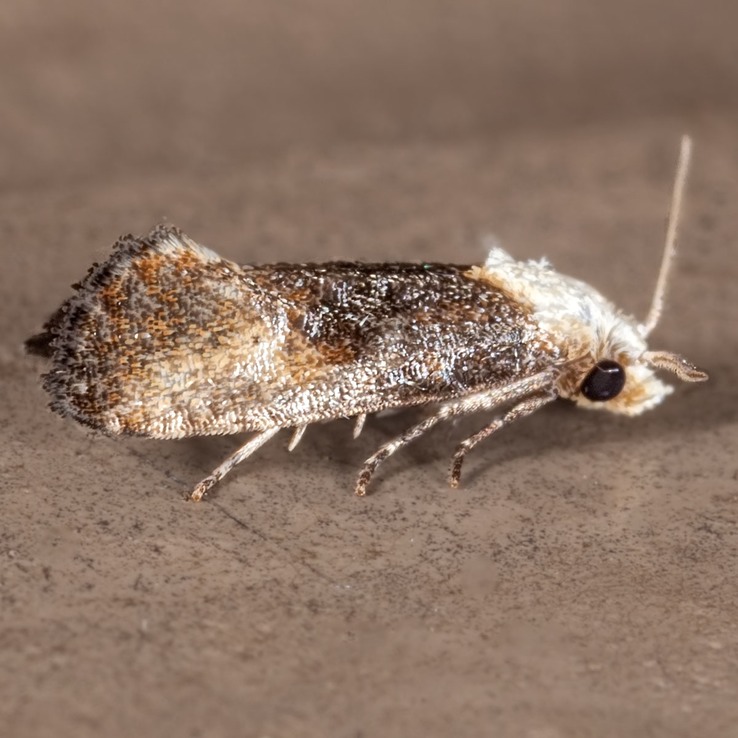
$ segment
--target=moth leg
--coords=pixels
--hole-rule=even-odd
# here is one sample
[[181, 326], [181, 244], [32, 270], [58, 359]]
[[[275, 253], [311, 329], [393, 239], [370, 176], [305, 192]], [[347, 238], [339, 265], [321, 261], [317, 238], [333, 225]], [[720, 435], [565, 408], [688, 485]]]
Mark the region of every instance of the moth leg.
[[299, 443], [307, 428], [307, 424], [303, 424], [295, 428], [291, 439], [288, 445], [288, 451], [290, 452], [294, 450]]
[[421, 422], [409, 428], [403, 433], [382, 446], [370, 457], [364, 463], [355, 487], [355, 495], [364, 496], [371, 478], [379, 465], [388, 457], [404, 446], [416, 439], [446, 417], [446, 413], [442, 410], [437, 413], [425, 419]]
[[[551, 370], [545, 370], [537, 374], [531, 375], [495, 388], [470, 395], [442, 405], [437, 412], [409, 429], [399, 436], [384, 445], [364, 463], [356, 484], [355, 493], [359, 496], [364, 496], [370, 480], [380, 463], [399, 449], [417, 438], [441, 421], [456, 416], [487, 410], [504, 403], [522, 400], [520, 407], [525, 404], [525, 398], [546, 396], [546, 402], [555, 398], [554, 375]], [[516, 404], [502, 420], [506, 422], [507, 416], [514, 412], [518, 406]], [[509, 418], [519, 417], [520, 413]]]
[[355, 425], [353, 431], [353, 438], [356, 439], [358, 438], [362, 431], [367, 417], [367, 413], [361, 413], [356, 416]]
[[259, 433], [253, 437], [230, 456], [221, 464], [207, 477], [200, 481], [189, 496], [190, 501], [200, 501], [213, 487], [217, 483], [238, 464], [249, 456], [275, 435], [279, 432], [280, 428], [272, 428]]
[[527, 416], [553, 400], [557, 396], [553, 393], [549, 393], [534, 395], [526, 398], [514, 406], [506, 413], [502, 417], [496, 418], [479, 431], [466, 439], [459, 444], [454, 454], [450, 470], [449, 485], [456, 489], [459, 485], [462, 466], [466, 454], [479, 443], [506, 425], [520, 418]]

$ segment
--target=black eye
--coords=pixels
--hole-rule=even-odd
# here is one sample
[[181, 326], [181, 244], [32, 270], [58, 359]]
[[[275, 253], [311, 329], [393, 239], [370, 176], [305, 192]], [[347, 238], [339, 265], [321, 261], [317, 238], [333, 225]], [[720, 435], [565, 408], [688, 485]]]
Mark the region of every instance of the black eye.
[[625, 370], [621, 364], [611, 360], [602, 360], [595, 365], [585, 378], [581, 386], [581, 392], [587, 399], [597, 402], [610, 400], [618, 395], [622, 390], [625, 384], [626, 378]]

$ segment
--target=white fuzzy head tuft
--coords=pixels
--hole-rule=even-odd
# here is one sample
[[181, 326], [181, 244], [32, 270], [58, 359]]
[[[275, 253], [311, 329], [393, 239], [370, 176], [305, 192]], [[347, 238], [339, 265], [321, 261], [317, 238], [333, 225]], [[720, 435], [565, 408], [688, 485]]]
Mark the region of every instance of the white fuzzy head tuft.
[[688, 381], [698, 381], [707, 377], [684, 360], [671, 354], [659, 353], [660, 361], [653, 361], [656, 354], [648, 351], [642, 327], [634, 318], [625, 314], [593, 288], [583, 282], [556, 272], [546, 260], [517, 261], [495, 244], [482, 268], [473, 271], [473, 276], [488, 282], [505, 292], [513, 300], [528, 307], [536, 321], [544, 338], [559, 350], [557, 389], [561, 397], [568, 398], [587, 408], [601, 408], [629, 415], [636, 415], [656, 405], [673, 390], [655, 375], [654, 367], [669, 369]]

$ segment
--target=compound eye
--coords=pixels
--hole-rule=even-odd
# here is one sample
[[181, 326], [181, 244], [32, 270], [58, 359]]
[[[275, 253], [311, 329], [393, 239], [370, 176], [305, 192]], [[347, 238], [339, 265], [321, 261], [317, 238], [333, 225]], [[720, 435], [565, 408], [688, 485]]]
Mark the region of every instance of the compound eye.
[[626, 378], [625, 370], [621, 364], [611, 360], [602, 360], [595, 365], [587, 375], [581, 385], [581, 392], [589, 401], [598, 402], [610, 400], [620, 394], [625, 384]]

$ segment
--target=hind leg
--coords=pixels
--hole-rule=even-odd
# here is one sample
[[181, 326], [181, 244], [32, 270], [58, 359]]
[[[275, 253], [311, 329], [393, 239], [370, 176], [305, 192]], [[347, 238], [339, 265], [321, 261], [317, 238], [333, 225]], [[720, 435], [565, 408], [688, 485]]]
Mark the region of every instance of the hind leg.
[[228, 473], [238, 464], [249, 456], [279, 432], [280, 428], [274, 428], [262, 432], [253, 437], [230, 456], [221, 464], [207, 477], [200, 481], [189, 496], [190, 501], [199, 501]]

